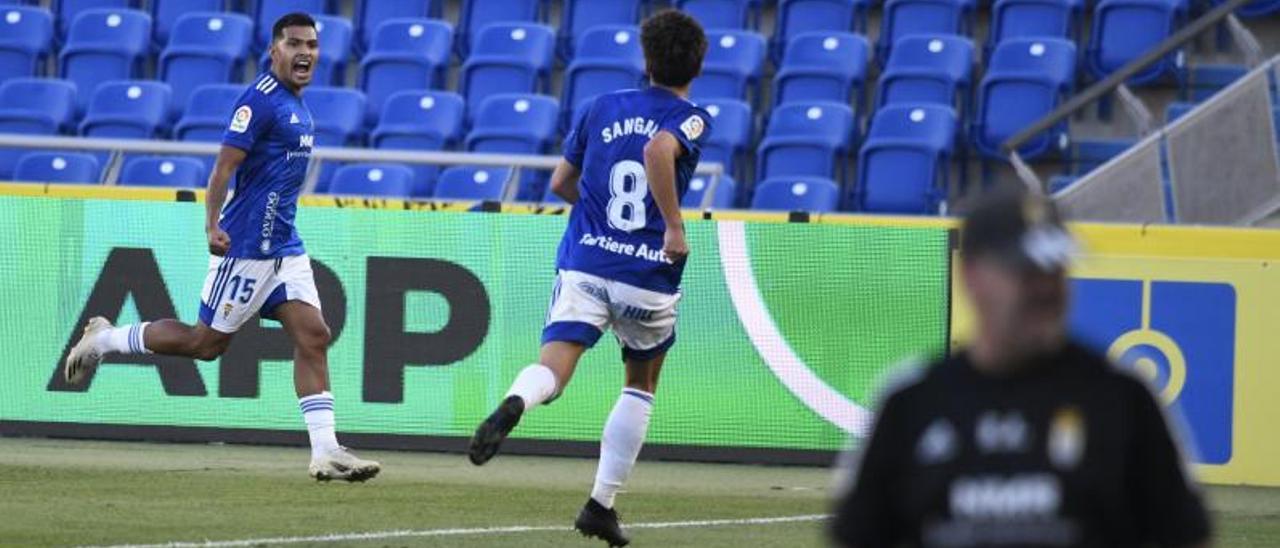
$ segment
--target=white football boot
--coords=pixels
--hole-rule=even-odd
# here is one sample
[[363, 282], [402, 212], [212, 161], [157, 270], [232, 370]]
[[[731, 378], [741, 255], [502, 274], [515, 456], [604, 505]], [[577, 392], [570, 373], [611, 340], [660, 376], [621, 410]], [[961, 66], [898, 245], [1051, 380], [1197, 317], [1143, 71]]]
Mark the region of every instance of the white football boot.
[[93, 371], [99, 366], [103, 358], [103, 353], [99, 348], [97, 343], [98, 337], [102, 332], [114, 327], [105, 317], [95, 316], [90, 319], [84, 329], [82, 336], [69, 353], [63, 369], [64, 379], [67, 383], [74, 385], [80, 383]]
[[309, 475], [317, 481], [344, 480], [350, 482], [362, 482], [374, 478], [380, 471], [381, 467], [378, 462], [358, 458], [346, 448], [340, 446], [321, 457], [312, 459], [309, 469]]

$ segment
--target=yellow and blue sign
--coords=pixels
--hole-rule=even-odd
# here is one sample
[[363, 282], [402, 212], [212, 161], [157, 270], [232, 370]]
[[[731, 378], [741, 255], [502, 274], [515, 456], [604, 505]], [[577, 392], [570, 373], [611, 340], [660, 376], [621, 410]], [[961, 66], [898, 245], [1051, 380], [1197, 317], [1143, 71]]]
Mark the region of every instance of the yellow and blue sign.
[[[1280, 486], [1280, 437], [1273, 432], [1280, 413], [1280, 367], [1276, 367], [1280, 338], [1274, 333], [1280, 319], [1280, 230], [1120, 225], [1076, 225], [1072, 228], [1086, 251], [1073, 269], [1071, 330], [1079, 339], [1147, 378], [1176, 421], [1180, 421], [1198, 477], [1206, 483]], [[958, 268], [953, 273], [952, 342], [954, 347], [967, 341], [974, 325]]]
[[1178, 416], [1184, 418], [1188, 431], [1192, 457], [1196, 462], [1221, 465], [1230, 461], [1232, 451], [1236, 317], [1236, 293], [1232, 284], [1157, 280], [1089, 279], [1075, 278], [1072, 283], [1073, 303], [1070, 326], [1077, 338], [1146, 378], [1160, 398]]

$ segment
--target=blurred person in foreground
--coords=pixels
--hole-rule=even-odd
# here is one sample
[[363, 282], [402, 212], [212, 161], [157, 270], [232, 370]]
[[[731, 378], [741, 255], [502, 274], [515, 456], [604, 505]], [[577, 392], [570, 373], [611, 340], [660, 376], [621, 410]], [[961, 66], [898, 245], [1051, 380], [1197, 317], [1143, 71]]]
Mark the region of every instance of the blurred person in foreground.
[[864, 548], [888, 546], [970, 547], [1149, 546], [1208, 546], [1210, 522], [1164, 414], [1147, 384], [1074, 341], [1067, 333], [1068, 287], [1067, 270], [1076, 245], [1051, 204], [1039, 197], [1004, 191], [979, 200], [964, 219], [961, 234], [961, 264], [964, 288], [975, 312], [975, 335], [970, 346], [893, 385], [885, 395], [872, 434], [840, 472], [844, 477], [829, 532], [834, 545]]

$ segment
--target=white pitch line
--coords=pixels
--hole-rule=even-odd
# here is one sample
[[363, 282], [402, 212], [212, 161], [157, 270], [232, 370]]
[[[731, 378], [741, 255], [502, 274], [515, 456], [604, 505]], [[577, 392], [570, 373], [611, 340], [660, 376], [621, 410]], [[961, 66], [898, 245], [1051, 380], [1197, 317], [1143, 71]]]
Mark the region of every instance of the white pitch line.
[[[229, 548], [308, 543], [340, 542], [408, 538], [474, 535], [487, 535], [530, 532], [546, 532], [573, 531], [571, 527], [557, 526], [507, 526], [509, 527], [432, 529], [422, 530], [402, 530], [356, 533], [334, 534], [306, 537], [282, 537], [221, 541], [174, 542], [157, 544], [140, 544], [114, 545], [98, 548]], [[667, 522], [634, 523], [625, 525], [625, 529], [654, 529], [748, 525], [761, 525], [782, 523], [818, 521], [830, 517], [826, 515], [799, 515], [775, 517]]]

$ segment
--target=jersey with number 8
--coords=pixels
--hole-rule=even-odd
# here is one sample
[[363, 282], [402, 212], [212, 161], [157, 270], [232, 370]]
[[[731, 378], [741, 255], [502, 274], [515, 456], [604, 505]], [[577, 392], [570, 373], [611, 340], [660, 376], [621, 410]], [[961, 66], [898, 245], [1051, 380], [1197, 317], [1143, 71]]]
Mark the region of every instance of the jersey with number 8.
[[583, 172], [579, 182], [579, 200], [571, 212], [569, 224], [560, 247], [557, 269], [583, 272], [649, 290], [671, 294], [679, 290], [683, 264], [670, 264], [662, 254], [665, 224], [650, 192], [644, 164], [644, 146], [659, 132], [668, 132], [679, 141], [684, 151], [675, 165], [677, 195], [683, 198], [699, 159], [702, 145], [711, 133], [710, 117], [704, 110], [665, 89], [655, 87], [639, 90], [627, 90], [599, 96], [588, 108], [582, 109], [564, 143], [564, 158]]

